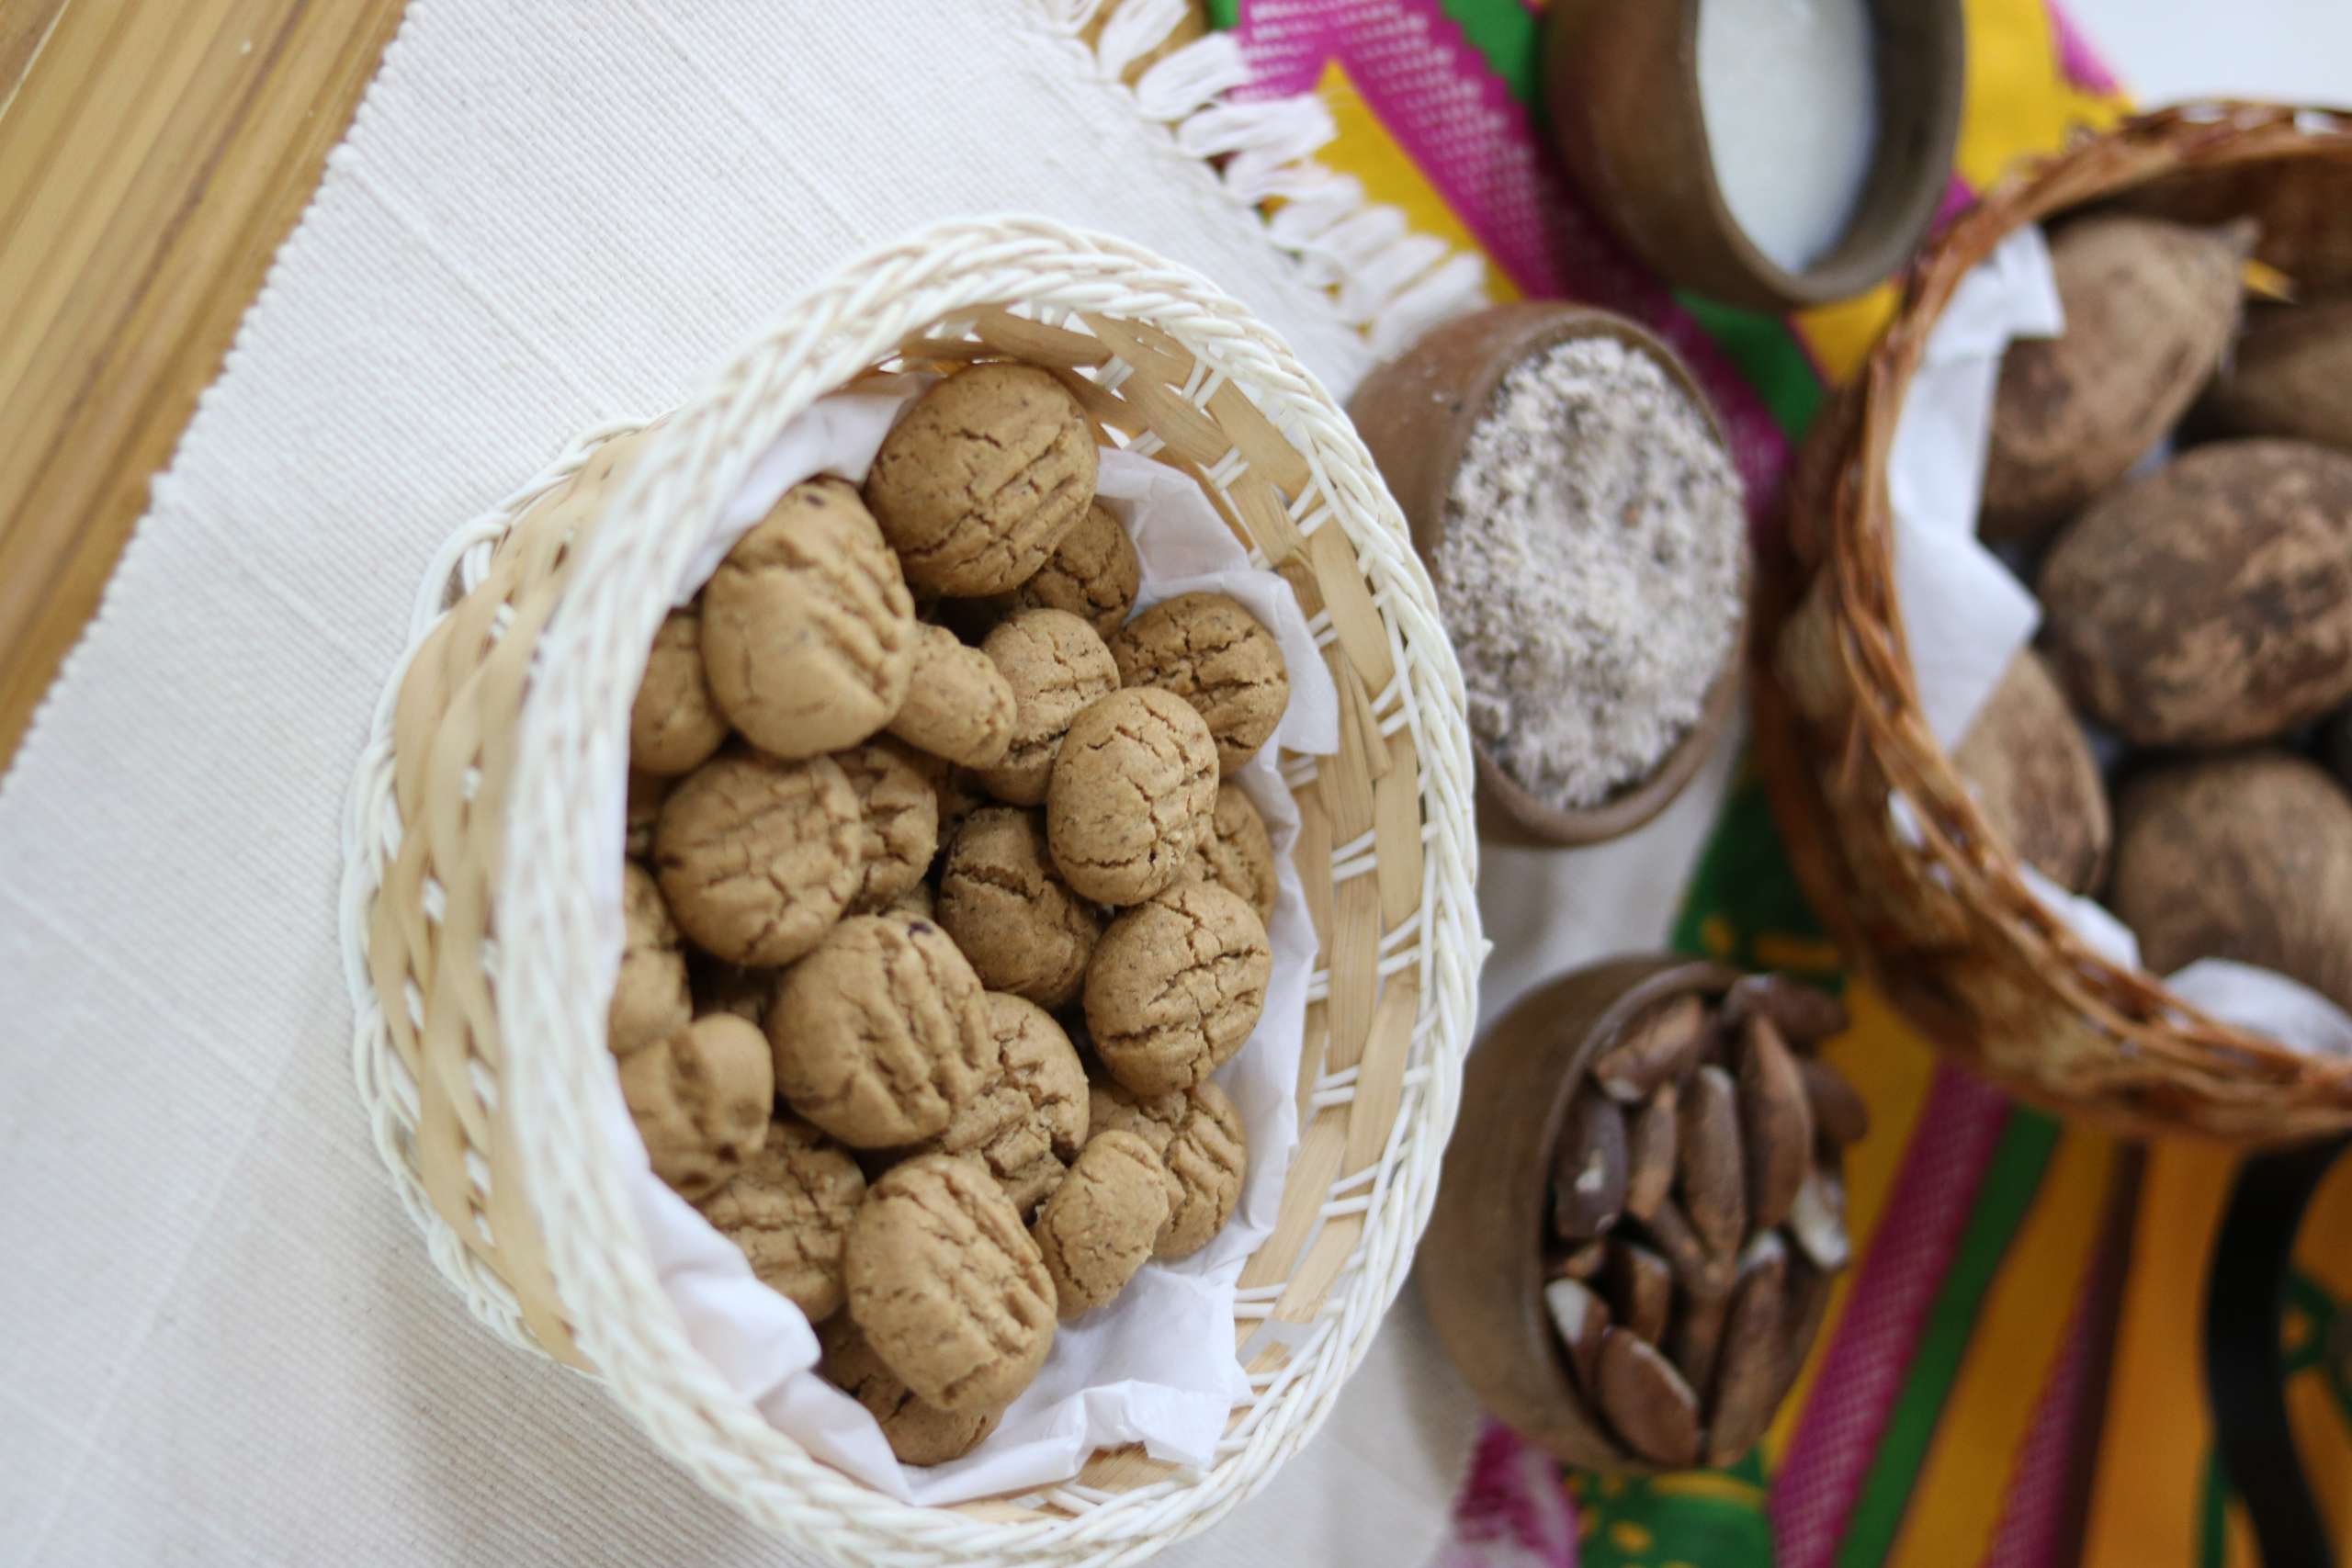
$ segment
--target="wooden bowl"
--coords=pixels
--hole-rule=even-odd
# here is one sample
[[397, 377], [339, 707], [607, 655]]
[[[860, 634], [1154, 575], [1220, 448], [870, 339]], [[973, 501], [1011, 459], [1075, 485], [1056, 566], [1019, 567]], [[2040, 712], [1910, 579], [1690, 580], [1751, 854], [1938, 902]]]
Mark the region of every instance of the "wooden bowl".
[[1530, 992], [1487, 1031], [1468, 1057], [1460, 1111], [1418, 1266], [1419, 1288], [1442, 1346], [1487, 1408], [1533, 1443], [1569, 1464], [1617, 1471], [1647, 1470], [1597, 1423], [1576, 1391], [1544, 1305], [1543, 1237], [1553, 1154], [1569, 1105], [1590, 1061], [1636, 1016], [1661, 1002], [1691, 993], [1718, 998], [1739, 976], [1723, 965], [1661, 956], [1622, 958], [1572, 972]]
[[1735, 305], [1781, 312], [1859, 296], [1901, 268], [1925, 238], [1949, 185], [1964, 98], [1966, 50], [1962, 0], [1873, 0], [1879, 130], [1874, 161], [1845, 234], [1816, 264], [1798, 273], [1768, 258], [1732, 216], [1718, 185], [1702, 107], [1697, 68], [1697, 34], [1702, 0], [1552, 0], [1546, 44], [1546, 93], [1559, 150], [1600, 213], [1649, 267], [1674, 283]]
[[[1637, 323], [1609, 311], [1555, 301], [1521, 301], [1459, 318], [1430, 332], [1402, 356], [1376, 369], [1360, 387], [1347, 410], [1406, 516], [1416, 549], [1431, 567], [1444, 537], [1448, 492], [1473, 430], [1509, 368], [1524, 357], [1577, 337], [1611, 337], [1652, 356], [1707, 418], [1719, 443], [1729, 446], [1719, 417], [1702, 389], [1671, 347]], [[1482, 836], [1532, 847], [1572, 847], [1611, 840], [1654, 818], [1687, 785], [1728, 725], [1739, 695], [1744, 625], [1705, 699], [1699, 721], [1648, 776], [1595, 807], [1569, 810], [1552, 806], [1517, 784], [1474, 737], [1477, 818]]]

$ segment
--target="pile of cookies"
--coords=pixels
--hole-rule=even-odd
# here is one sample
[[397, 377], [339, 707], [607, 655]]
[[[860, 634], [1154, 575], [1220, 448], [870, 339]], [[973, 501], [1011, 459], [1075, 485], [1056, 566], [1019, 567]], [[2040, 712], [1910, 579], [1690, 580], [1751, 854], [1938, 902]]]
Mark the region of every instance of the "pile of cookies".
[[978, 1444], [1044, 1362], [1058, 1321], [1109, 1303], [1147, 1260], [1195, 1253], [1231, 1218], [1248, 1159], [1240, 1114], [1211, 1077], [1251, 1035], [1266, 999], [1276, 863], [1266, 824], [1228, 774], [1265, 744], [1288, 704], [1288, 679], [1275, 637], [1229, 596], [1188, 593], [1133, 615], [1140, 568], [1119, 519], [1095, 501], [1096, 433], [1050, 372], [991, 364], [956, 373], [922, 395], [882, 444], [864, 489], [821, 478], [791, 488], [657, 635], [632, 714], [625, 952], [608, 1020], [622, 1087], [656, 1173], [741, 1247], [756, 1273], [821, 1325], [825, 1375], [872, 1412], [902, 1462], [942, 1463]]

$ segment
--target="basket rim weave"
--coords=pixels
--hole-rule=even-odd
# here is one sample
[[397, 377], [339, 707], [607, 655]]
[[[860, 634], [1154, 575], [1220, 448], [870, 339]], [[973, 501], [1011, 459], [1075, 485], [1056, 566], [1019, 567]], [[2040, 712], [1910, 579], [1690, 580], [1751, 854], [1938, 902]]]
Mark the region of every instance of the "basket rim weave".
[[[1886, 472], [1905, 395], [1945, 306], [1975, 266], [2015, 228], [2124, 195], [2162, 175], [2305, 156], [2352, 162], [2352, 116], [2344, 111], [2217, 99], [2134, 116], [2056, 154], [2017, 166], [1936, 240], [1905, 279], [1896, 314], [1854, 381], [1834, 403], [1792, 482], [1782, 572], [1795, 569], [1757, 650], [1759, 722], [1785, 730], [1792, 720], [1770, 655], [1806, 588], [1823, 595], [1829, 660], [1851, 698], [1833, 737], [1798, 749], [1831, 788], [1870, 776], [1909, 805], [1918, 832], [1912, 851], [1967, 914], [1972, 938], [2091, 1023], [2111, 1048], [2063, 1086], [2053, 1066], [1984, 1059], [1983, 1043], [1956, 1042], [2014, 1093], [2057, 1110], [2092, 1111], [2128, 1131], [2220, 1131], [2261, 1142], [2352, 1125], [2352, 1062], [2329, 1062], [2213, 1019], [2173, 995], [2154, 976], [2112, 963], [2049, 911], [2027, 886], [2017, 855], [1993, 830], [1924, 719], [1895, 583], [1892, 504]], [[1813, 792], [1800, 803], [1785, 783], [1775, 788], [1775, 806], [1791, 835], [1819, 831], [1851, 807]], [[1868, 965], [1884, 970], [1884, 958], [1853, 929], [1841, 887], [1810, 889]], [[2267, 1132], [2240, 1125], [2247, 1113], [2286, 1105], [2289, 1095], [2307, 1116]], [[2181, 1099], [2169, 1113], [2143, 1103], [2157, 1082]]]
[[[357, 1011], [354, 1064], [379, 1147], [438, 1266], [501, 1337], [529, 1346], [534, 1337], [514, 1295], [442, 1220], [400, 1145], [416, 1112], [391, 1050], [368, 954], [370, 917], [401, 831], [392, 796], [392, 738], [410, 663], [452, 607], [447, 583], [492, 556], [515, 519], [619, 437], [642, 442], [609, 506], [575, 546], [560, 607], [539, 634], [508, 788], [469, 809], [505, 810], [505, 859], [494, 893], [500, 932], [491, 976], [502, 1047], [495, 1116], [510, 1132], [546, 1258], [579, 1349], [641, 1426], [703, 1483], [763, 1525], [815, 1549], [910, 1562], [1131, 1561], [1218, 1517], [1253, 1492], [1319, 1427], [1400, 1286], [1430, 1208], [1476, 1010], [1476, 975], [1486, 948], [1477, 915], [1469, 750], [1461, 676], [1401, 515], [1340, 408], [1274, 334], [1216, 286], [1138, 246], [1038, 218], [1001, 217], [946, 220], [856, 259], [787, 309], [695, 397], [656, 424], [621, 423], [591, 433], [505, 502], [453, 535], [428, 573], [352, 790], [341, 911], [346, 972]], [[605, 1150], [599, 1119], [618, 1098], [604, 1036], [605, 993], [590, 954], [616, 952], [591, 894], [600, 830], [568, 807], [625, 772], [628, 709], [651, 637], [699, 532], [688, 520], [712, 518], [786, 421], [944, 321], [1012, 302], [1038, 310], [1147, 323], [1182, 344], [1209, 373], [1200, 397], [1233, 383], [1291, 439], [1373, 595], [1397, 675], [1391, 690], [1417, 752], [1416, 800], [1425, 814], [1413, 1038], [1422, 1066], [1401, 1094], [1361, 1199], [1363, 1228], [1301, 1343], [1205, 1470], [1081, 1497], [1066, 1517], [987, 1503], [936, 1508], [896, 1503], [816, 1461], [731, 1392], [693, 1348], [652, 1269], [620, 1172]]]

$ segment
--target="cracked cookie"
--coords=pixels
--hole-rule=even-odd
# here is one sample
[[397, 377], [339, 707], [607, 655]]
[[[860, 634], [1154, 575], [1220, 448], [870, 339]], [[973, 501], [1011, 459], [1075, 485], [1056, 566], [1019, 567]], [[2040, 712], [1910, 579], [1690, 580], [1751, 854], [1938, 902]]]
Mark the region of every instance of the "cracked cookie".
[[1270, 923], [1278, 892], [1276, 858], [1267, 824], [1245, 791], [1232, 782], [1224, 782], [1218, 787], [1212, 814], [1198, 844], [1188, 874], [1195, 879], [1216, 883], [1249, 901], [1262, 920]]
[[884, 1363], [918, 1398], [952, 1414], [1002, 1408], [1028, 1385], [1046, 1359], [1056, 1329], [1056, 1291], [1038, 1247], [1001, 1188], [980, 1162], [963, 1156], [925, 1154], [893, 1168], [874, 1182], [851, 1224], [843, 1258], [849, 1314]]
[[759, 967], [784, 964], [809, 951], [839, 919], [865, 879], [865, 822], [857, 795], [842, 768], [828, 757], [788, 762], [752, 750], [736, 750], [715, 758], [678, 784], [664, 804], [655, 830], [654, 855], [661, 889], [678, 925], [703, 948], [728, 961]]
[[706, 672], [718, 704], [734, 728], [764, 751], [789, 760], [815, 756], [865, 741], [889, 723], [907, 696], [916, 626], [912, 601], [897, 559], [854, 489], [838, 479], [819, 479], [792, 487], [729, 553], [703, 591], [702, 645]]
[[959, 1109], [978, 1090], [994, 1053], [980, 981], [943, 930], [930, 921], [902, 914], [851, 917], [833, 929], [809, 955], [787, 972], [766, 1020], [778, 1091], [800, 1115], [853, 1148], [881, 1148], [923, 1142], [944, 1131]]
[[1181, 697], [1158, 687], [1118, 691], [1091, 704], [1071, 723], [1055, 761], [1046, 803], [1047, 835], [1054, 862], [1071, 888], [1082, 896], [1114, 906], [1137, 904], [1171, 885], [1187, 870], [1216, 801], [1219, 773], [1216, 744], [1203, 716]]
[[742, 1251], [755, 1276], [799, 1307], [812, 1324], [834, 1314], [842, 1301], [842, 1258], [847, 1229], [865, 1195], [867, 1183], [854, 1158], [813, 1127], [791, 1116], [780, 1116], [767, 1126], [765, 1140], [729, 1181], [697, 1205], [710, 1224]]
[[1012, 992], [1049, 1008], [1063, 1006], [1076, 997], [1102, 926], [1096, 909], [1071, 891], [1052, 863], [1041, 814], [1014, 807], [992, 807], [973, 813], [950, 840], [942, 869], [938, 907], [940, 922], [991, 990]]
[[886, 437], [874, 459], [864, 494], [911, 584], [932, 595], [980, 596], [1006, 592], [1028, 580], [1042, 567], [1092, 501], [1097, 473], [1097, 453], [1083, 413], [1071, 395], [1046, 371], [1029, 366], [997, 364], [976, 367], [951, 377], [925, 392]]
[[979, 782], [989, 794], [1011, 804], [1035, 806], [1045, 800], [1052, 766], [1065, 731], [1082, 709], [1120, 686], [1118, 667], [1100, 636], [1083, 620], [1064, 611], [1044, 609], [1018, 612], [989, 632], [981, 649], [1005, 677], [1015, 696], [1016, 716], [1011, 740], [1001, 761], [978, 771]]
[[1001, 615], [1029, 608], [1054, 608], [1078, 615], [1108, 639], [1130, 615], [1140, 587], [1140, 562], [1133, 542], [1118, 518], [1099, 501], [1092, 503], [1035, 574], [1011, 593], [989, 602], [989, 607]]
[[775, 1091], [767, 1042], [756, 1026], [729, 1013], [718, 1013], [693, 1021], [672, 1036], [623, 1056], [618, 1068], [623, 1095], [657, 1177], [689, 1201], [701, 1199], [726, 1183], [760, 1145], [766, 1134]]
[[967, 647], [945, 627], [924, 624], [917, 626], [913, 669], [906, 699], [888, 727], [893, 735], [930, 754], [964, 766], [988, 766], [1001, 761], [1012, 739], [1017, 713], [1014, 692], [994, 661], [979, 649]]
[[685, 961], [678, 928], [653, 876], [637, 864], [625, 863], [622, 869], [623, 951], [607, 1014], [608, 1045], [616, 1055], [627, 1055], [666, 1038], [686, 1025], [692, 1015]]
[[1264, 928], [1244, 899], [1216, 885], [1183, 882], [1116, 918], [1099, 942], [1083, 987], [1086, 1027], [1099, 1056], [1114, 1077], [1140, 1096], [1187, 1089], [1204, 1080], [1245, 1043], [1263, 1009], [1272, 963]]
[[1223, 1089], [1211, 1079], [1185, 1090], [1140, 1098], [1115, 1081], [1097, 1079], [1091, 1084], [1090, 1126], [1098, 1134], [1114, 1130], [1134, 1133], [1152, 1146], [1167, 1172], [1170, 1188], [1170, 1213], [1154, 1247], [1155, 1258], [1179, 1259], [1200, 1250], [1223, 1229], [1236, 1209], [1248, 1168], [1247, 1138], [1238, 1111]]
[[1198, 592], [1180, 595], [1148, 608], [1108, 640], [1124, 686], [1161, 688], [1177, 694], [1199, 710], [1216, 738], [1221, 767], [1228, 773], [1244, 764], [1270, 738], [1289, 703], [1289, 681], [1276, 638], [1238, 601], [1223, 593]]
[[629, 745], [632, 768], [650, 774], [673, 776], [691, 772], [715, 753], [730, 730], [710, 691], [703, 662], [699, 603], [672, 610], [657, 632], [631, 708]]
[[1149, 1143], [1134, 1133], [1114, 1130], [1092, 1137], [1042, 1211], [1032, 1231], [1056, 1290], [1058, 1316], [1073, 1318], [1111, 1302], [1150, 1256], [1169, 1216], [1170, 1194], [1164, 1168]]
[[841, 767], [860, 801], [862, 815], [862, 882], [849, 902], [851, 910], [865, 911], [888, 907], [922, 882], [938, 849], [937, 797], [924, 768], [903, 747], [890, 741], [875, 741], [832, 754], [832, 761]]
[[1024, 1219], [1058, 1187], [1087, 1137], [1091, 1100], [1084, 1067], [1062, 1026], [1039, 1006], [1019, 996], [991, 991], [986, 998], [989, 1031], [996, 1048], [995, 1061], [982, 1086], [926, 1151], [974, 1156], [986, 1166]]
[[853, 1321], [844, 1316], [829, 1323], [820, 1335], [820, 1375], [859, 1403], [878, 1424], [895, 1457], [904, 1464], [929, 1466], [947, 1462], [975, 1449], [997, 1426], [1003, 1413], [1001, 1405], [960, 1414], [944, 1411], [917, 1397], [888, 1367]]

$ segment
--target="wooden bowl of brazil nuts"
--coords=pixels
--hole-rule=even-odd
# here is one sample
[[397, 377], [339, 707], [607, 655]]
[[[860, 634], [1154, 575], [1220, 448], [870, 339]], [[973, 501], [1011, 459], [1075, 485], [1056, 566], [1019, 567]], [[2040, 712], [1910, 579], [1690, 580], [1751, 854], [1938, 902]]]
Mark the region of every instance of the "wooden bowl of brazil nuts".
[[1461, 1113], [1417, 1271], [1423, 1297], [1446, 1352], [1492, 1413], [1566, 1463], [1608, 1472], [1651, 1472], [1735, 1463], [1759, 1438], [1802, 1367], [1849, 1251], [1843, 1220], [1843, 1149], [1865, 1133], [1867, 1115], [1853, 1090], [1811, 1054], [1814, 1044], [1845, 1028], [1844, 1008], [1825, 993], [1795, 982], [1675, 957], [1620, 958], [1566, 975], [1532, 990], [1490, 1028], [1469, 1059]]

